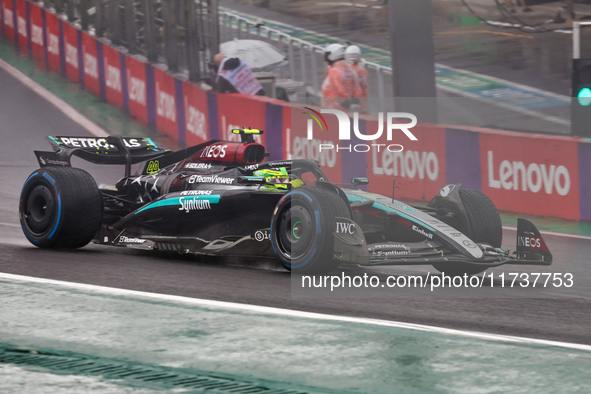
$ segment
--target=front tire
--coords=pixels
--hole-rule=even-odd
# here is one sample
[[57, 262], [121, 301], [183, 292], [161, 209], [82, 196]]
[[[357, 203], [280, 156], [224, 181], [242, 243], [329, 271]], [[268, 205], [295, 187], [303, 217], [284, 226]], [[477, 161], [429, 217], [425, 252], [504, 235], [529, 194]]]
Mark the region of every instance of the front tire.
[[303, 186], [293, 190], [284, 196], [276, 206], [271, 223], [271, 243], [278, 259], [283, 267], [294, 272], [304, 274], [320, 274], [329, 272], [337, 268], [339, 263], [334, 257], [334, 234], [335, 218], [340, 217], [350, 219], [350, 212], [344, 200], [332, 191], [316, 187]]
[[[499, 212], [493, 202], [483, 193], [479, 191], [470, 189], [459, 189], [460, 196], [466, 212], [470, 225], [470, 232], [465, 234], [469, 236], [475, 243], [487, 243], [494, 247], [500, 248], [502, 243], [502, 224]], [[465, 229], [460, 229], [463, 233]]]
[[[458, 229], [476, 243], [487, 243], [494, 247], [501, 248], [502, 240], [502, 222], [498, 211], [491, 199], [483, 193], [479, 191], [471, 189], [460, 189], [459, 192], [468, 220], [470, 228], [463, 228], [459, 225]], [[472, 264], [460, 262], [452, 262], [448, 263], [441, 263], [432, 265], [439, 271], [450, 276], [474, 275], [484, 271], [488, 268]], [[436, 208], [436, 197], [428, 205]]]
[[67, 167], [47, 167], [38, 170], [31, 174], [23, 186], [19, 203], [19, 217], [24, 234], [33, 245], [43, 248], [78, 248], [87, 245], [98, 231], [102, 220], [102, 199], [101, 194], [92, 176], [82, 169]]

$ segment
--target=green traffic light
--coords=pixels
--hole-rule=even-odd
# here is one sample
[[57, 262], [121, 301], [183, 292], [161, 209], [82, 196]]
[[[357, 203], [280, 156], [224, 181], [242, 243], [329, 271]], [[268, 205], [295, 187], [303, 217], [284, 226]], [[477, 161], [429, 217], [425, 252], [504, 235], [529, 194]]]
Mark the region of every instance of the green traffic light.
[[579, 92], [577, 96], [578, 101], [581, 106], [587, 106], [591, 105], [591, 89], [587, 88], [582, 88]]

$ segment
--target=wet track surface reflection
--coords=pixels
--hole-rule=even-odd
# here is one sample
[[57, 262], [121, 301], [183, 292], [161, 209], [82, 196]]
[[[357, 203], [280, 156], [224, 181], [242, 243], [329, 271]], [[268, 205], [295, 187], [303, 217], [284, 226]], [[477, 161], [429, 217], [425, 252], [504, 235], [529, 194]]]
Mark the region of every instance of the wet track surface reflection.
[[[591, 323], [591, 300], [588, 291], [591, 280], [591, 268], [588, 264], [591, 248], [589, 240], [545, 237], [555, 257], [555, 264], [550, 267], [520, 268], [495, 268], [494, 272], [573, 272], [576, 286], [567, 291], [529, 298], [508, 296], [466, 297], [454, 292], [446, 297], [426, 295], [415, 297], [398, 295], [374, 299], [360, 298], [310, 298], [296, 297], [292, 294], [290, 274], [275, 267], [271, 261], [259, 262], [204, 260], [167, 254], [153, 254], [133, 250], [93, 245], [74, 251], [43, 250], [34, 248], [23, 236], [18, 223], [18, 197], [24, 180], [37, 167], [32, 150], [48, 149], [44, 137], [51, 134], [84, 136], [88, 134], [46, 102], [0, 70], [0, 85], [4, 91], [0, 98], [0, 134], [5, 148], [0, 160], [0, 272], [143, 291], [344, 315], [376, 318], [539, 338], [591, 344], [588, 328]], [[103, 167], [93, 173], [99, 182], [105, 178], [113, 183], [123, 174], [119, 167]], [[382, 274], [396, 274], [427, 273], [418, 269], [400, 268], [380, 268]], [[507, 231], [505, 237], [510, 240], [515, 234]], [[30, 108], [36, 108], [32, 116]]]

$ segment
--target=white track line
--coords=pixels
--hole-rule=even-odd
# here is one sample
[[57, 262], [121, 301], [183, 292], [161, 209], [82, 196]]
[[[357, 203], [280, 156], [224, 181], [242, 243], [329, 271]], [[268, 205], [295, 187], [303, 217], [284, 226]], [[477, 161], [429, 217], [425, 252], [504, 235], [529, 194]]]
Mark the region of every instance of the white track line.
[[0, 58], [0, 67], [12, 76], [38, 94], [49, 102], [73, 121], [81, 126], [91, 134], [97, 137], [106, 137], [110, 135], [103, 129], [88, 119], [67, 103], [33, 80], [26, 75], [9, 64]]
[[350, 317], [325, 314], [246, 304], [210, 300], [163, 294], [152, 293], [69, 282], [2, 273], [0, 273], [0, 279], [15, 281], [54, 285], [97, 293], [121, 296], [132, 296], [144, 298], [176, 302], [191, 305], [210, 308], [236, 310], [248, 312], [298, 318], [361, 324], [444, 334], [498, 342], [554, 347], [585, 351], [591, 351], [591, 346], [587, 345], [530, 338], [501, 335], [424, 325], [375, 319]]
[[567, 105], [571, 103], [572, 97], [540, 89], [526, 85], [510, 81], [499, 78], [470, 71], [456, 68], [440, 64], [436, 64], [439, 67], [454, 71], [471, 75], [478, 78], [482, 78], [493, 81], [498, 82], [502, 84], [517, 87], [526, 90], [532, 91], [546, 96], [550, 96], [563, 101]]
[[569, 120], [557, 117], [556, 116], [544, 115], [540, 112], [523, 108], [509, 104], [505, 104], [486, 97], [482, 97], [472, 93], [441, 85], [437, 85], [437, 89], [460, 95], [461, 96], [469, 97], [477, 101], [492, 105], [529, 116], [565, 126], [569, 126], [570, 122]]
[[[570, 238], [580, 239], [591, 240], [591, 236], [587, 236], [574, 234], [557, 232], [549, 231], [540, 231], [541, 234], [546, 235], [561, 237]], [[505, 230], [513, 231], [517, 231], [517, 227], [503, 226], [502, 228]]]

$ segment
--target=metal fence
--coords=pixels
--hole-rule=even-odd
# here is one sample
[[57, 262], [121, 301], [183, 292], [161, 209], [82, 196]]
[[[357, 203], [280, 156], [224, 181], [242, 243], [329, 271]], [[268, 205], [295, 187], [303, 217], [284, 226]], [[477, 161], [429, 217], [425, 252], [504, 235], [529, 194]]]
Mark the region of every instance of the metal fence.
[[144, 55], [149, 62], [158, 62], [166, 64], [169, 70], [174, 73], [181, 72], [186, 74], [190, 80], [197, 81], [206, 80], [210, 77], [208, 65], [219, 49], [218, 0], [46, 0], [41, 2], [46, 7], [66, 16], [71, 23], [78, 24], [84, 30], [92, 31], [98, 37], [103, 37], [109, 40], [115, 45], [123, 46], [132, 54]]
[[[172, 73], [183, 73], [192, 81], [209, 80], [210, 72], [208, 66], [219, 49], [220, 42], [225, 42], [237, 38], [254, 38], [269, 42], [284, 52], [290, 64], [273, 72], [280, 84], [295, 84], [301, 86], [309, 96], [318, 97], [325, 77], [324, 47], [303, 40], [230, 12], [220, 12], [218, 0], [46, 0], [41, 2], [46, 7], [66, 16], [69, 22], [79, 25], [84, 30], [91, 31], [98, 37], [104, 37], [116, 45], [125, 47], [132, 54], [143, 55], [148, 61], [166, 64]], [[364, 62], [369, 74], [369, 94], [371, 108], [379, 108], [379, 99], [393, 96], [392, 68], [369, 62]]]
[[[302, 82], [311, 94], [319, 96], [325, 75], [326, 65], [324, 58], [324, 47], [303, 40], [230, 12], [220, 12], [220, 32], [221, 42], [225, 42], [235, 38], [241, 39], [246, 38], [254, 38], [269, 42], [277, 47], [285, 53], [289, 61], [289, 65], [275, 71], [278, 78]], [[375, 100], [386, 97], [393, 97], [393, 91], [392, 68], [371, 62], [363, 62], [368, 72], [369, 92], [370, 100]]]

